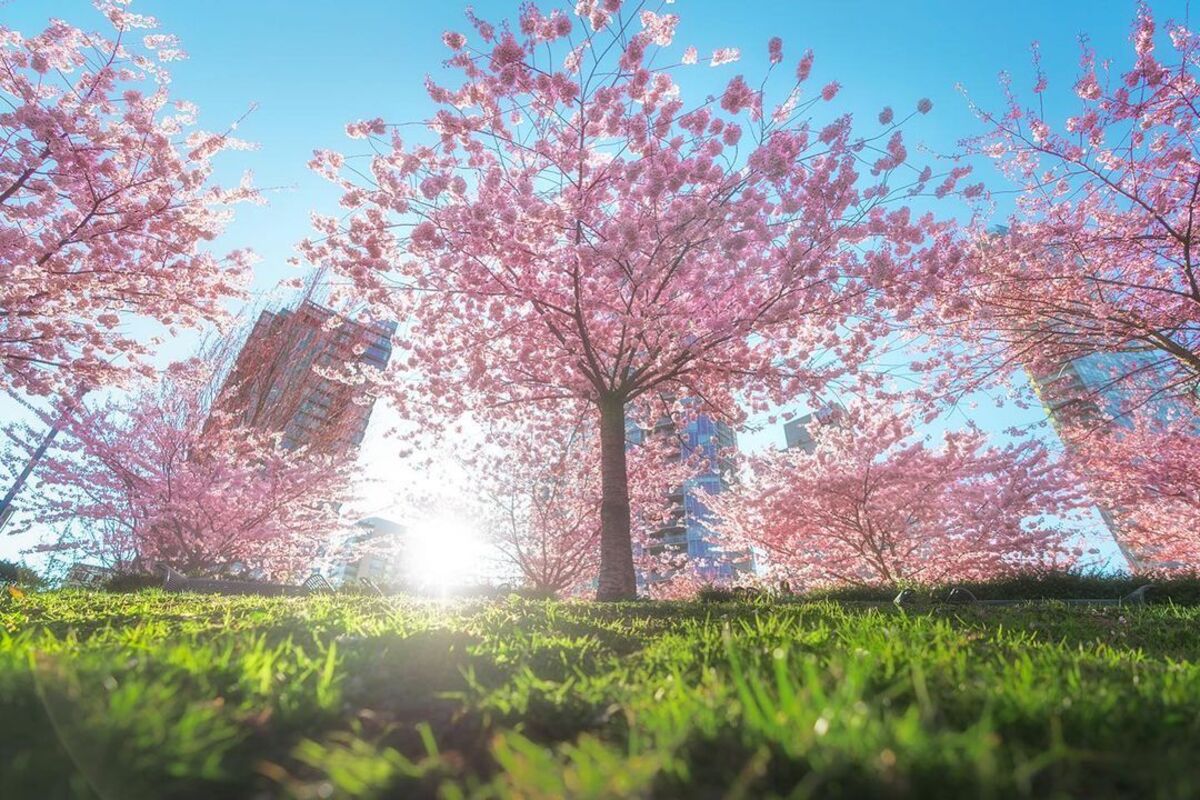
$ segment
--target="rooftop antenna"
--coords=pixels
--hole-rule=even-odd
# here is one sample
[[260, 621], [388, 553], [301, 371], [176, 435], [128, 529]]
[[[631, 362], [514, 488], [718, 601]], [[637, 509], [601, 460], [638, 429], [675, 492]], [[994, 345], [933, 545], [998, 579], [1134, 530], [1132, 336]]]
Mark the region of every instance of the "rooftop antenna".
[[328, 268], [322, 264], [313, 269], [305, 278], [302, 287], [298, 305], [311, 301], [322, 306], [327, 300], [327, 286], [324, 281]]

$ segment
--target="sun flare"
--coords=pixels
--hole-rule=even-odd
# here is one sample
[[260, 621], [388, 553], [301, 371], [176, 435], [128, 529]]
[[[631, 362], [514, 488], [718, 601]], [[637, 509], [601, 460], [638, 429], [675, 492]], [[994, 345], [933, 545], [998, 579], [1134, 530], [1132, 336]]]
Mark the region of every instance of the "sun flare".
[[485, 564], [485, 550], [483, 538], [477, 528], [468, 520], [449, 514], [438, 514], [417, 520], [411, 527], [406, 556], [407, 570], [413, 585], [418, 589], [440, 593], [483, 580]]

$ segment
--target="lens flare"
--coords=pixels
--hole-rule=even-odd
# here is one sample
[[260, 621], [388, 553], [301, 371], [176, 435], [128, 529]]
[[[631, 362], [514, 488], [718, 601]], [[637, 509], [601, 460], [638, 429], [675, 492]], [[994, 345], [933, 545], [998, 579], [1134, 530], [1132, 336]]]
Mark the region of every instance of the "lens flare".
[[482, 536], [470, 521], [453, 515], [437, 515], [418, 520], [412, 525], [405, 557], [409, 577], [415, 589], [444, 595], [448, 590], [482, 581], [485, 562]]

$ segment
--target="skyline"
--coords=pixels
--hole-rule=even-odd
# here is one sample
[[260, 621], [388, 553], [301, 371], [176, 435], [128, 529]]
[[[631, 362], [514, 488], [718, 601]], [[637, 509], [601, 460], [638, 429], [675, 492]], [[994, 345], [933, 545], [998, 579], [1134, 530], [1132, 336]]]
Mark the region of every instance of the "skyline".
[[[305, 274], [286, 264], [297, 241], [309, 234], [308, 213], [336, 208], [336, 191], [304, 166], [315, 147], [346, 148], [345, 123], [378, 115], [390, 121], [420, 120], [431, 107], [419, 79], [397, 80], [395, 75], [437, 75], [447, 52], [439, 39], [443, 30], [465, 27], [460, 8], [449, 6], [412, 13], [413, 3], [352, 2], [338, 12], [270, 0], [247, 7], [225, 0], [200, 5], [139, 0], [134, 10], [157, 16], [164, 28], [178, 34], [190, 59], [173, 65], [173, 92], [198, 104], [202, 126], [218, 130], [256, 105], [237, 133], [259, 145], [258, 151], [226, 154], [218, 161], [217, 178], [234, 183], [243, 169], [254, 169], [257, 184], [268, 189], [268, 206], [239, 208], [236, 219], [213, 249], [249, 246], [260, 255], [247, 308], [286, 302], [290, 292], [275, 289], [280, 280]], [[1100, 53], [1123, 53], [1134, 3], [1111, 3], [1099, 9], [1082, 2], [1061, 4], [1058, 15], [1039, 15], [1039, 4], [1027, 2], [980, 10], [951, 3], [925, 3], [920, 14], [899, 8], [851, 4], [864, 12], [852, 30], [846, 29], [843, 5], [748, 3], [746, 14], [722, 15], [721, 2], [675, 3], [684, 17], [678, 37], [705, 52], [725, 45], [742, 48], [742, 63], [716, 68], [698, 67], [687, 78], [688, 93], [715, 92], [733, 73], [754, 71], [766, 63], [766, 39], [778, 32], [792, 57], [810, 46], [816, 53], [816, 77], [842, 82], [841, 105], [860, 119], [870, 119], [886, 103], [902, 110], [929, 96], [935, 111], [912, 126], [912, 140], [940, 153], [952, 151], [958, 138], [980, 130], [954, 85], [961, 82], [982, 106], [997, 107], [997, 72], [1009, 68], [1018, 87], [1032, 82], [1028, 47], [1030, 39], [1040, 40], [1044, 67], [1053, 78], [1047, 115], [1058, 119], [1068, 114], [1070, 81], [1078, 55], [1076, 35], [1086, 32]], [[47, 17], [58, 15], [97, 26], [101, 18], [83, 0], [13, 0], [0, 11], [1, 21], [28, 34], [43, 28]], [[383, 408], [373, 421], [362, 460], [373, 470], [394, 462], [394, 444], [379, 434], [397, 420]], [[973, 420], [992, 432], [1037, 420], [1042, 412], [1022, 413], [1010, 406], [1003, 414], [984, 408], [970, 413]], [[782, 421], [759, 432], [738, 432], [747, 450], [783, 445]], [[186, 334], [171, 342], [160, 354], [161, 363], [188, 355], [197, 338]], [[1159, 17], [1184, 16], [1186, 3], [1153, 3]], [[509, 4], [489, 1], [474, 4], [483, 16], [509, 13]], [[0, 555], [9, 555], [18, 537], [1, 537]], [[6, 399], [0, 413], [13, 414], [15, 406]]]

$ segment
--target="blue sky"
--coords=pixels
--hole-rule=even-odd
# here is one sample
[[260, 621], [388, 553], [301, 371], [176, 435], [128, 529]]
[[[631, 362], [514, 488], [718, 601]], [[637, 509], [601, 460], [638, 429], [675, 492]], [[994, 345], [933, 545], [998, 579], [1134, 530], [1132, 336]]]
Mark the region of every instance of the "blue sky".
[[[290, 273], [284, 262], [307, 229], [312, 208], [332, 208], [336, 196], [304, 167], [315, 147], [347, 147], [342, 129], [347, 121], [380, 115], [392, 122], [421, 119], [430, 108], [422, 84], [425, 74], [439, 75], [446, 52], [439, 38], [446, 29], [466, 29], [463, 0], [344, 0], [334, 3], [287, 0], [136, 0], [133, 9], [158, 16], [165, 30], [179, 35], [191, 58], [173, 66], [174, 92], [199, 104], [204, 126], [217, 129], [240, 116], [252, 102], [259, 106], [239, 131], [261, 145], [260, 151], [225, 156], [221, 166], [230, 179], [251, 167], [261, 187], [279, 187], [267, 208], [243, 210], [225, 238], [230, 246], [250, 245], [263, 256], [255, 286], [264, 291]], [[1045, 66], [1060, 92], [1047, 97], [1062, 100], [1060, 117], [1071, 111], [1069, 92], [1078, 58], [1077, 35], [1086, 31], [1100, 53], [1124, 57], [1135, 4], [1124, 0], [987, 2], [850, 0], [797, 1], [771, 0], [678, 0], [672, 9], [682, 16], [676, 43], [696, 45], [702, 54], [723, 46], [741, 46], [743, 62], [714, 69], [699, 65], [688, 77], [689, 91], [715, 91], [738, 71], [757, 74], [765, 65], [767, 39], [782, 35], [789, 64], [810, 46], [816, 52], [815, 83], [836, 79], [844, 85], [835, 107], [869, 122], [884, 104], [908, 110], [923, 96], [934, 100], [934, 111], [911, 126], [905, 135], [940, 152], [952, 151], [957, 140], [979, 130], [955, 84], [962, 83], [981, 104], [996, 106], [998, 71], [1009, 68], [1019, 87], [1030, 87], [1029, 42], [1040, 39]], [[55, 15], [80, 24], [100, 20], [86, 0], [11, 0], [0, 8], [2, 22], [29, 34]], [[474, 0], [477, 13], [489, 19], [513, 12], [516, 0]], [[1160, 17], [1186, 15], [1184, 0], [1153, 4]]]
[[[221, 161], [222, 178], [233, 181], [248, 167], [261, 187], [273, 187], [266, 208], [243, 207], [217, 248], [252, 247], [262, 258], [255, 275], [256, 302], [270, 302], [272, 286], [296, 273], [285, 261], [307, 232], [310, 211], [336, 209], [336, 194], [304, 167], [315, 147], [347, 148], [343, 127], [350, 120], [380, 116], [390, 121], [420, 120], [431, 108], [422, 86], [425, 74], [439, 75], [446, 52], [440, 38], [445, 29], [467, 30], [461, 0], [344, 0], [334, 3], [299, 0], [136, 0], [133, 10], [158, 16], [164, 30], [179, 35], [191, 58], [172, 67], [174, 95], [198, 103], [204, 127], [220, 130], [255, 103], [259, 107], [239, 128], [240, 135], [261, 145], [257, 152], [230, 154]], [[1007, 68], [1022, 92], [1033, 86], [1028, 46], [1040, 40], [1044, 66], [1051, 79], [1047, 115], [1060, 120], [1075, 108], [1070, 91], [1079, 57], [1078, 36], [1086, 32], [1099, 53], [1125, 65], [1135, 2], [1122, 0], [1011, 0], [1002, 3], [943, 0], [795, 0], [678, 0], [671, 9], [683, 17], [675, 41], [682, 47], [693, 43], [703, 55], [718, 47], [742, 47], [743, 62], [714, 69], [698, 65], [685, 81], [685, 92], [716, 92], [736, 72], [758, 75], [766, 66], [766, 41], [773, 35], [782, 36], [789, 65], [807, 48], [815, 50], [814, 84], [836, 79], [844, 85], [834, 110], [849, 111], [868, 124], [885, 104], [907, 111], [923, 96], [934, 101], [934, 111], [905, 130], [910, 146], [923, 143], [941, 154], [954, 151], [957, 140], [980, 130], [956, 86], [961, 83], [981, 106], [999, 106], [998, 73]], [[51, 17], [57, 16], [86, 27], [100, 27], [102, 21], [86, 0], [11, 0], [0, 4], [0, 23], [31, 35]], [[516, 11], [516, 0], [474, 0], [479, 16], [495, 20]], [[1186, 17], [1186, 0], [1161, 0], [1152, 4], [1160, 20]], [[1031, 419], [1014, 413], [980, 412], [979, 422], [992, 429]], [[780, 426], [745, 441], [754, 448], [783, 438]], [[185, 339], [165, 349], [164, 359], [185, 355], [192, 343]], [[17, 541], [0, 536], [0, 558], [12, 554]], [[0, 416], [13, 413], [11, 404], [0, 403]], [[383, 449], [371, 458], [388, 458]]]

